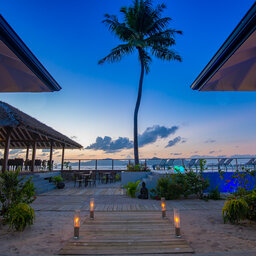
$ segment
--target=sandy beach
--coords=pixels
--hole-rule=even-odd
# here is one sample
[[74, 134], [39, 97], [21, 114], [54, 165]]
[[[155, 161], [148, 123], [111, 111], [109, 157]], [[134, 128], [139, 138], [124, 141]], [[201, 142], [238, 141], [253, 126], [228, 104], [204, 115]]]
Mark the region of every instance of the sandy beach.
[[[158, 205], [160, 210], [159, 201], [151, 200], [142, 201], [138, 199], [132, 199], [124, 195], [116, 195], [119, 188], [100, 188], [96, 189], [70, 189], [70, 195], [68, 189], [61, 191], [53, 191], [42, 195], [32, 204], [36, 211], [36, 218], [33, 226], [26, 228], [24, 232], [8, 231], [8, 227], [1, 225], [0, 234], [0, 254], [10, 255], [14, 254], [33, 255], [49, 255], [58, 254], [59, 251], [73, 235], [73, 219], [74, 209], [81, 208], [81, 219], [84, 220], [89, 214], [88, 207], [89, 197], [93, 195], [97, 205], [96, 209], [104, 209], [100, 211], [119, 211], [126, 210], [128, 205], [132, 208], [136, 209], [140, 211], [145, 208], [149, 211], [157, 211]], [[247, 222], [237, 225], [223, 224], [221, 210], [224, 200], [207, 202], [200, 200], [190, 199], [188, 200], [167, 201], [167, 214], [172, 220], [172, 208], [179, 206], [181, 210], [181, 227], [182, 235], [189, 243], [196, 253], [219, 252], [230, 252], [243, 251], [248, 251], [256, 249], [256, 224]], [[65, 192], [65, 196], [60, 195]]]

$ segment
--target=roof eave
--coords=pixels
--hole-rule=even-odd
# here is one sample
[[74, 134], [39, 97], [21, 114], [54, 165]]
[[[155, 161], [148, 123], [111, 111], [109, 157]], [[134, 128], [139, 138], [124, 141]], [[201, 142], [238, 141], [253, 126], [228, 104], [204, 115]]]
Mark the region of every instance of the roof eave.
[[58, 83], [56, 81], [44, 67], [35, 56], [29, 49], [21, 39], [11, 27], [3, 17], [4, 16], [0, 15], [0, 39], [9, 47], [31, 71], [48, 87], [50, 91], [58, 91], [62, 89]]
[[204, 86], [213, 76], [223, 65], [233, 54], [246, 40], [256, 29], [256, 1], [253, 5], [231, 34], [223, 44], [207, 65], [192, 84], [191, 87], [194, 90], [201, 90]]

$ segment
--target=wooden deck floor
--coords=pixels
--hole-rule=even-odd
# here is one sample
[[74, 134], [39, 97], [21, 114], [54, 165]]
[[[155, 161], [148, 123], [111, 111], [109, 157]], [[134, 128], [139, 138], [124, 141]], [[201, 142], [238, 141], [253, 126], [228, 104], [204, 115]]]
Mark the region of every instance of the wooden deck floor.
[[58, 254], [64, 255], [145, 255], [143, 254], [157, 255], [161, 254], [163, 255], [187, 253], [193, 253], [192, 249], [184, 239], [180, 238], [175, 238], [173, 226], [169, 219], [161, 219], [161, 212], [150, 212], [95, 212], [95, 220], [86, 219], [82, 224], [80, 228], [80, 240], [75, 240], [71, 239]]

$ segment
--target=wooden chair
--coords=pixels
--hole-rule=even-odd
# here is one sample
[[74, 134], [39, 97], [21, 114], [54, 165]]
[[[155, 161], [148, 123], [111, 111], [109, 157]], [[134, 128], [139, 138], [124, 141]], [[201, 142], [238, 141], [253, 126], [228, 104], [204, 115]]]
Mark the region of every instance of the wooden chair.
[[82, 185], [83, 179], [79, 173], [74, 173], [74, 187], [76, 187], [76, 183], [78, 182], [80, 188]]
[[91, 171], [90, 174], [90, 176], [88, 180], [87, 179], [87, 184], [91, 186], [94, 185], [92, 186], [96, 186], [96, 173]]

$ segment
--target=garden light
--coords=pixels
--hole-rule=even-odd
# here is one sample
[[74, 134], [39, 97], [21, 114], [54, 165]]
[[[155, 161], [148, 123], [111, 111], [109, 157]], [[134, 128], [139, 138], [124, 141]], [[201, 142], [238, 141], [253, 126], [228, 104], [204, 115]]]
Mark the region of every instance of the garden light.
[[94, 219], [94, 198], [91, 198], [90, 201], [90, 219]]
[[175, 233], [176, 237], [181, 237], [180, 228], [180, 216], [179, 209], [174, 208], [174, 217]]
[[166, 206], [165, 199], [163, 196], [161, 199], [162, 216], [162, 218], [165, 219], [166, 217]]
[[80, 210], [76, 210], [74, 216], [74, 239], [79, 239], [79, 235], [80, 219]]

